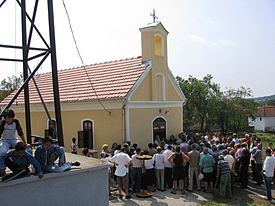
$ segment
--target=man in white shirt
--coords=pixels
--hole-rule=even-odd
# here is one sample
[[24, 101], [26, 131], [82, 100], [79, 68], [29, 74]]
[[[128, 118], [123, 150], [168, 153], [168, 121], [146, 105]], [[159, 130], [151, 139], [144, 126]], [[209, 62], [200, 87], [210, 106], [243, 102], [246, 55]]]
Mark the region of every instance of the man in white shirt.
[[272, 190], [271, 192], [272, 186], [272, 180], [274, 176], [275, 164], [275, 157], [271, 155], [273, 154], [272, 153], [270, 149], [267, 149], [266, 152], [266, 159], [265, 159], [263, 168], [262, 173], [264, 177], [266, 187], [267, 195], [267, 199], [272, 202], [274, 202], [274, 200], [272, 200]]
[[165, 172], [164, 183], [164, 188], [166, 188], [168, 184], [168, 189], [169, 188], [172, 188], [173, 184], [172, 174], [173, 172], [173, 165], [168, 160], [168, 159], [173, 153], [171, 144], [170, 146], [169, 144], [167, 148], [163, 153], [163, 154], [165, 157], [164, 161], [165, 169], [164, 174]]
[[128, 192], [128, 182], [129, 178], [128, 177], [129, 171], [129, 167], [131, 163], [131, 158], [124, 152], [126, 152], [126, 148], [124, 147], [121, 148], [121, 153], [119, 153], [114, 156], [110, 159], [110, 162], [114, 163], [116, 167], [115, 175], [117, 176], [117, 182], [119, 189], [119, 194], [121, 199], [123, 197], [122, 193], [122, 189], [123, 189], [126, 195], [126, 199], [130, 199], [131, 197]]
[[165, 168], [164, 163], [165, 157], [162, 153], [161, 155], [162, 148], [161, 147], [157, 147], [157, 151], [158, 153], [153, 156], [153, 158], [155, 165], [156, 181], [157, 185], [157, 189], [161, 191], [165, 191], [164, 188], [164, 170]]

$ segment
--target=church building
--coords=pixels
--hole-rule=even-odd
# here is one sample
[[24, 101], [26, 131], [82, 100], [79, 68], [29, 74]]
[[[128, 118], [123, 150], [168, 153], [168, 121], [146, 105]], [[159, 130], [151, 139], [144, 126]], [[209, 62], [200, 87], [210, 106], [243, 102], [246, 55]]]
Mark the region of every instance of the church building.
[[[141, 56], [109, 62], [95, 64], [63, 70], [59, 70], [59, 83], [65, 148], [69, 153], [72, 138], [75, 137], [78, 141], [79, 147], [85, 147], [100, 151], [102, 145], [116, 143], [121, 144], [126, 141], [133, 143], [137, 143], [139, 147], [146, 148], [148, 143], [153, 142], [157, 135], [161, 138], [169, 138], [170, 135], [177, 135], [183, 131], [183, 106], [186, 100], [185, 96], [176, 82], [168, 66], [167, 51], [167, 40], [168, 32], [160, 22], [150, 24], [144, 28], [140, 28], [142, 44], [142, 52]], [[30, 95], [32, 135], [44, 136], [47, 132], [49, 127], [49, 122], [33, 83], [30, 81], [29, 85]], [[52, 116], [54, 117], [54, 103], [52, 85], [51, 73], [45, 73], [34, 76], [44, 100]], [[21, 122], [23, 128], [25, 127], [24, 102], [23, 91], [14, 103], [11, 108], [16, 112], [16, 116]], [[0, 106], [4, 107], [14, 95], [12, 94], [1, 102]]]

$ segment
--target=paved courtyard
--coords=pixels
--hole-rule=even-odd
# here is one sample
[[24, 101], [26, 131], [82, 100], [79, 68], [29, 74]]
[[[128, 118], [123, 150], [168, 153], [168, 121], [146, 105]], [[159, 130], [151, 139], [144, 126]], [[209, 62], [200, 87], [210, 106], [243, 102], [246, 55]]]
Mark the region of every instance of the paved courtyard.
[[208, 199], [212, 197], [212, 195], [201, 192], [192, 193], [188, 192], [187, 191], [185, 195], [181, 195], [179, 191], [176, 195], [170, 193], [171, 191], [172, 190], [168, 190], [164, 192], [162, 192], [158, 191], [153, 193], [153, 197], [149, 198], [138, 198], [134, 196], [133, 197], [133, 198], [129, 200], [125, 199], [119, 199], [118, 197], [118, 193], [114, 191], [114, 194], [109, 202], [109, 206], [118, 206], [122, 205], [127, 206], [166, 206], [170, 205], [177, 206], [184, 205], [182, 204], [189, 206], [195, 206], [199, 205]]

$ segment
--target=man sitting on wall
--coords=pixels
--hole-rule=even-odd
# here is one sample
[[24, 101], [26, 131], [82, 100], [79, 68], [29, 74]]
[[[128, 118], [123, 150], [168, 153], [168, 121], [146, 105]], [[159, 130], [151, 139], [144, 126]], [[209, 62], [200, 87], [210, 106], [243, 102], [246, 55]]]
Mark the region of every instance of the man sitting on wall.
[[[65, 162], [65, 152], [64, 147], [61, 147], [53, 144], [53, 138], [51, 137], [45, 137], [43, 140], [43, 144], [39, 146], [35, 152], [35, 158], [39, 163], [42, 169], [43, 173], [48, 173], [46, 172], [53, 173], [58, 173], [63, 172], [70, 169], [72, 165], [73, 166], [80, 166], [80, 162]], [[58, 164], [54, 163], [58, 158], [59, 160]]]
[[4, 161], [5, 165], [13, 172], [9, 174], [3, 177], [2, 176], [2, 181], [5, 182], [15, 179], [23, 177], [28, 175], [30, 171], [29, 169], [30, 163], [34, 166], [36, 174], [37, 174], [39, 178], [43, 178], [43, 174], [40, 165], [34, 157], [28, 152], [26, 150], [24, 143], [20, 142], [18, 142], [15, 146], [15, 150], [10, 152], [5, 156]]

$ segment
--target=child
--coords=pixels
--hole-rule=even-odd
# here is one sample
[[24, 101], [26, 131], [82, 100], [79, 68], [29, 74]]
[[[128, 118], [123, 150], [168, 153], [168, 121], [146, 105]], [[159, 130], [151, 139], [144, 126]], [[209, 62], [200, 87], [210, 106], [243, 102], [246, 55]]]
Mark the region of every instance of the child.
[[36, 159], [30, 154], [26, 151], [26, 147], [25, 146], [22, 142], [18, 142], [15, 146], [15, 150], [8, 153], [5, 158], [4, 162], [7, 167], [13, 172], [3, 177], [2, 176], [2, 181], [5, 182], [18, 178], [22, 177], [27, 176], [30, 170], [29, 169], [30, 163], [34, 166], [36, 174], [37, 174], [39, 178], [43, 178], [43, 174], [40, 166]]
[[74, 154], [77, 154], [78, 145], [76, 143], [76, 138], [72, 138], [72, 142], [71, 146], [72, 152], [70, 153]]
[[[64, 147], [56, 146], [58, 145], [53, 145], [53, 141], [52, 137], [45, 137], [43, 140], [43, 144], [38, 147], [35, 152], [35, 158], [39, 163], [42, 169], [43, 173], [49, 172], [52, 173], [58, 173], [63, 172], [70, 169], [72, 165], [73, 166], [80, 166], [80, 162], [73, 162], [75, 163], [69, 162], [65, 162], [65, 154]], [[58, 159], [59, 159], [59, 163], [57, 165], [54, 161]]]
[[5, 170], [4, 157], [10, 148], [15, 147], [16, 143], [18, 142], [18, 138], [16, 135], [16, 131], [21, 138], [24, 145], [27, 146], [23, 131], [19, 122], [16, 118], [15, 120], [15, 114], [13, 110], [7, 110], [4, 114], [4, 119], [1, 124], [0, 127], [0, 135], [1, 139], [0, 148], [0, 176], [4, 176], [5, 174]]

